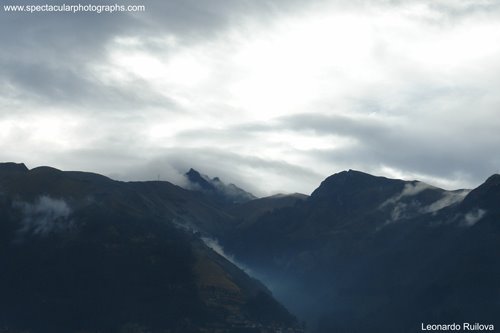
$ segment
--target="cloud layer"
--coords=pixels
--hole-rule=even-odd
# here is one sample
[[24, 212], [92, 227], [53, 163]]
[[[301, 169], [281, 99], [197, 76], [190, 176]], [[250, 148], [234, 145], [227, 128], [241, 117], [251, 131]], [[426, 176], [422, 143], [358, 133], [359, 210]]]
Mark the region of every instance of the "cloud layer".
[[415, 178], [446, 188], [473, 187], [499, 169], [500, 159], [494, 152], [500, 143], [499, 95], [500, 81], [500, 7], [497, 1], [388, 1], [367, 1], [318, 0], [309, 2], [277, 0], [238, 1], [150, 0], [145, 13], [88, 14], [28, 14], [0, 12], [0, 160], [24, 161], [30, 166], [51, 165], [64, 169], [81, 169], [103, 173], [121, 179], [164, 179], [178, 181], [190, 166], [263, 195], [278, 192], [311, 192], [325, 176], [343, 169], [352, 168], [392, 177]]

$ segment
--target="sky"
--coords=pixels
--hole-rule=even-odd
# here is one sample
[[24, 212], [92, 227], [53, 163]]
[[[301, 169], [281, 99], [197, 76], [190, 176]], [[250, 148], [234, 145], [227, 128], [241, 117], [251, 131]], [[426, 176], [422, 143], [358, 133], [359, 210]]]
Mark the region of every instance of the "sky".
[[[0, 161], [23, 162], [30, 168], [47, 164], [60, 169], [97, 172], [120, 180], [166, 180], [182, 185], [182, 174], [192, 167], [213, 177], [218, 176], [260, 195], [291, 192], [311, 193], [325, 177], [349, 168], [393, 178], [416, 179], [448, 189], [476, 187], [500, 168], [500, 0], [308, 0], [140, 0], [114, 3], [95, 0], [91, 4], [131, 4], [147, 6], [145, 12], [93, 13], [12, 13], [0, 8]], [[30, 0], [29, 4], [75, 4], [79, 1]], [[1, 4], [23, 4], [23, 1], [1, 0]]]

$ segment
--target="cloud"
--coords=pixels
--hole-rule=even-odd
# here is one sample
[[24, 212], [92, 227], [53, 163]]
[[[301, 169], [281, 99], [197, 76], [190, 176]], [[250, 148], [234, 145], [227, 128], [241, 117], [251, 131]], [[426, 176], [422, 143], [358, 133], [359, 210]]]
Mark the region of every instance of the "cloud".
[[242, 264], [236, 260], [234, 256], [225, 252], [223, 248], [220, 244], [217, 239], [215, 239], [207, 237], [202, 237], [201, 239], [205, 244], [207, 246], [215, 252], [236, 266], [241, 269], [246, 273], [250, 275], [254, 274], [251, 269]]
[[414, 196], [423, 191], [429, 189], [436, 189], [436, 188], [432, 186], [425, 183], [420, 182], [416, 182], [412, 183], [406, 183], [401, 193], [397, 195], [390, 198], [383, 203], [382, 202], [381, 208], [383, 208], [388, 205], [397, 203], [399, 201], [403, 198], [408, 197]]
[[[338, 115], [333, 116], [323, 115], [298, 115], [286, 118], [283, 126], [288, 126], [302, 132], [309, 131], [313, 135], [343, 142], [334, 136], [339, 136], [346, 144], [333, 149], [321, 149], [309, 152], [322, 163], [334, 163], [345, 168], [353, 167], [367, 171], [392, 177], [401, 177], [405, 179], [419, 179], [448, 188], [475, 186], [481, 182], [480, 174], [487, 175], [493, 173], [499, 161], [489, 153], [500, 138], [496, 138], [488, 124], [482, 124], [483, 135], [476, 136], [463, 135], [469, 131], [461, 126], [470, 127], [474, 120], [467, 124], [461, 124], [451, 131], [444, 126], [444, 122], [435, 124], [439, 116], [435, 115], [435, 120], [427, 119], [424, 125], [417, 115], [411, 118], [404, 114], [397, 116], [370, 113], [368, 114]], [[478, 160], [486, 161], [480, 165], [474, 162]], [[467, 118], [465, 111], [461, 116]]]
[[[161, 150], [159, 156], [154, 157], [146, 164], [138, 163], [132, 168], [128, 169], [124, 168], [124, 172], [116, 175], [116, 178], [127, 179], [136, 179], [144, 174], [144, 180], [150, 180], [158, 175], [163, 179], [186, 186], [184, 175], [189, 169], [193, 168], [212, 177], [218, 177], [226, 183], [232, 183], [245, 190], [259, 196], [269, 195], [278, 189], [285, 190], [292, 187], [298, 183], [303, 184], [314, 184], [316, 180], [321, 179], [322, 175], [316, 173], [308, 168], [276, 159], [256, 157], [252, 155], [214, 148], [209, 146], [200, 148], [172, 148]], [[261, 183], [265, 179], [265, 186]]]
[[202, 241], [210, 248], [223, 257], [234, 264], [235, 264], [235, 261], [234, 256], [226, 254], [222, 247], [216, 239], [214, 239], [206, 237], [201, 237]]
[[471, 211], [464, 215], [464, 219], [463, 222], [464, 226], [470, 227], [473, 226], [483, 218], [487, 212], [485, 210], [481, 209], [478, 209]]
[[[413, 217], [420, 214], [435, 213], [444, 208], [461, 202], [470, 191], [471, 190], [444, 191], [440, 189], [422, 182], [406, 183], [401, 193], [400, 193], [388, 199], [380, 205], [379, 209], [385, 210], [386, 209], [390, 209], [390, 219], [385, 223], [390, 223]], [[439, 191], [441, 195], [440, 198], [432, 202], [423, 202], [416, 198], [411, 198], [426, 190]]]
[[74, 222], [71, 218], [72, 211], [68, 204], [63, 199], [55, 199], [48, 196], [41, 196], [34, 201], [34, 203], [22, 202], [16, 202], [15, 206], [22, 211], [22, 225], [19, 231], [20, 234], [31, 234], [39, 236], [45, 236], [51, 233], [55, 233], [64, 232], [72, 229], [74, 225]]
[[461, 202], [466, 197], [470, 190], [460, 190], [456, 191], [450, 191], [444, 192], [442, 198], [438, 200], [430, 205], [422, 208], [422, 211], [426, 213], [428, 212], [433, 213], [439, 210], [444, 208]]
[[256, 193], [311, 192], [323, 178], [340, 170], [352, 168], [385, 176], [418, 179], [446, 188], [474, 187], [499, 168], [500, 158], [493, 153], [500, 142], [498, 127], [500, 48], [496, 42], [500, 36], [500, 9], [497, 1], [335, 1], [321, 0], [311, 1], [279, 0], [235, 1], [153, 0], [146, 2], [146, 13], [88, 14], [51, 14], [29, 15], [0, 12], [0, 159], [22, 161], [32, 166], [51, 165], [63, 169], [82, 169], [116, 176], [122, 179], [156, 179], [159, 173], [166, 179], [181, 182], [179, 175], [192, 167], [242, 186]]

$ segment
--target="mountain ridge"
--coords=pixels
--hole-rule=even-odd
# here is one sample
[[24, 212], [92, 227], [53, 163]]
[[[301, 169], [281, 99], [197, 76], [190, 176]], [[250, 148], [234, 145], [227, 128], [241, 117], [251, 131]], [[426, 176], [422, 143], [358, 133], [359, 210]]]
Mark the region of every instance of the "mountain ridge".
[[90, 331], [123, 332], [163, 332], [167, 329], [182, 332], [215, 331], [231, 332], [256, 327], [263, 329], [288, 329], [292, 332], [302, 332], [300, 327], [293, 316], [274, 299], [266, 287], [207, 246], [201, 239], [202, 234], [216, 236], [231, 225], [234, 219], [223, 211], [191, 192], [166, 182], [120, 182], [95, 174], [71, 171], [67, 172], [47, 167], [39, 167], [22, 173], [5, 171], [0, 164], [0, 264], [2, 271], [0, 278], [0, 327], [10, 332], [59, 333]]
[[[22, 166], [0, 166], [0, 262], [9, 263], [5, 255], [24, 242], [31, 244], [22, 260], [32, 264], [31, 256], [52, 263], [48, 272], [58, 273], [65, 258], [50, 243], [64, 249], [69, 244], [77, 249], [91, 251], [121, 272], [126, 272], [125, 266], [118, 265], [128, 253], [144, 253], [146, 258], [175, 263], [177, 259], [166, 256], [155, 257], [153, 253], [169, 243], [187, 264], [179, 267], [187, 284], [180, 288], [188, 301], [177, 315], [189, 320], [174, 326], [186, 330], [202, 327], [204, 315], [214, 319], [217, 325], [229, 321], [236, 329], [246, 329], [253, 325], [258, 330], [290, 329], [301, 333], [301, 328], [281, 304], [274, 301], [270, 293], [302, 320], [306, 320], [309, 332], [412, 332], [420, 329], [419, 322], [460, 322], [465, 320], [498, 324], [500, 267], [499, 249], [500, 239], [500, 175], [493, 175], [472, 191], [464, 190], [449, 191], [420, 182], [379, 177], [353, 170], [343, 171], [327, 177], [311, 195], [278, 195], [236, 203], [217, 201], [212, 194], [187, 190], [166, 182], [119, 182], [100, 175], [77, 172], [67, 172], [45, 167], [24, 171]], [[132, 264], [146, 272], [154, 272], [157, 268], [133, 256]], [[152, 327], [162, 320], [142, 313], [136, 320]], [[0, 325], [13, 310], [0, 302]], [[231, 262], [245, 267], [263, 282], [253, 281]], [[0, 276], [0, 287], [15, 300], [5, 289], [9, 277]], [[148, 281], [149, 277], [137, 271], [136, 281]], [[157, 233], [169, 241], [164, 244], [158, 241]], [[124, 307], [123, 312], [133, 317], [133, 310]], [[175, 277], [160, 269], [166, 280]], [[43, 253], [51, 253], [56, 257], [51, 261]], [[215, 245], [206, 243], [203, 239], [212, 239]], [[153, 305], [144, 304], [145, 308], [154, 309]], [[216, 182], [221, 179], [205, 177]], [[46, 274], [36, 271], [34, 276]]]
[[[487, 197], [488, 207], [500, 204], [500, 195], [497, 191], [497, 177], [488, 180], [473, 191], [448, 191], [416, 181], [404, 181], [375, 176], [351, 170], [338, 173], [326, 178], [307, 200], [258, 217], [253, 223], [240, 225], [223, 243], [226, 249], [235, 254], [236, 259], [255, 269], [271, 285], [282, 285], [275, 294], [283, 302], [313, 325], [317, 332], [362, 332], [379, 331], [388, 332], [417, 331], [419, 327], [411, 325], [421, 321], [444, 322], [469, 318], [486, 321], [495, 321], [494, 312], [500, 308], [496, 300], [500, 294], [487, 290], [498, 290], [498, 284], [492, 277], [500, 278], [500, 259], [492, 254], [498, 253], [500, 238], [499, 213], [481, 205]], [[480, 277], [482, 285], [477, 285], [477, 278], [469, 267], [488, 275]], [[473, 207], [483, 207], [485, 211], [467, 208], [465, 203], [476, 197]]]

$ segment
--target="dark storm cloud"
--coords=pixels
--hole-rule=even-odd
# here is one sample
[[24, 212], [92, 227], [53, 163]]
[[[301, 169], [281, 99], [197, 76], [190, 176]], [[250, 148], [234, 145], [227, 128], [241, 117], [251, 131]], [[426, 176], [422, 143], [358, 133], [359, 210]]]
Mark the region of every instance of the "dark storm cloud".
[[[121, 86], [110, 86], [101, 81], [89, 65], [106, 61], [107, 44], [114, 38], [123, 34], [133, 34], [142, 23], [133, 15], [123, 14], [94, 14], [84, 13], [70, 14], [58, 13], [16, 14], [1, 12], [0, 29], [0, 39], [2, 46], [0, 50], [0, 86], [9, 88], [12, 93], [28, 102], [55, 105], [74, 105], [91, 110], [98, 106], [102, 108], [129, 109], [146, 104], [159, 104], [169, 106], [174, 104], [167, 98], [156, 94], [148, 88], [148, 83], [139, 79]], [[74, 1], [66, 4], [78, 3]]]
[[[0, 41], [2, 46], [0, 50], [0, 85], [14, 87], [23, 97], [39, 99], [44, 98], [51, 101], [70, 102], [88, 104], [89, 99], [98, 105], [105, 101], [112, 103], [121, 100], [125, 103], [131, 102], [135, 105], [149, 101], [160, 103], [169, 103], [168, 99], [147, 92], [147, 82], [135, 82], [124, 88], [106, 86], [89, 72], [88, 64], [106, 60], [107, 46], [116, 37], [125, 36], [143, 38], [145, 48], [155, 48], [155, 43], [148, 43], [149, 39], [166, 34], [176, 36], [181, 43], [190, 43], [208, 38], [245, 16], [254, 14], [274, 15], [301, 2], [295, 1], [193, 1], [145, 1], [146, 13], [119, 13], [107, 14], [85, 13], [37, 13], [33, 14], [0, 12]], [[39, 0], [28, 3], [33, 4], [58, 3], [54, 1]], [[68, 4], [77, 4], [81, 2], [73, 0], [64, 2]], [[107, 4], [103, 1], [95, 1], [94, 4]], [[139, 87], [144, 87], [143, 91], [135, 91]]]

